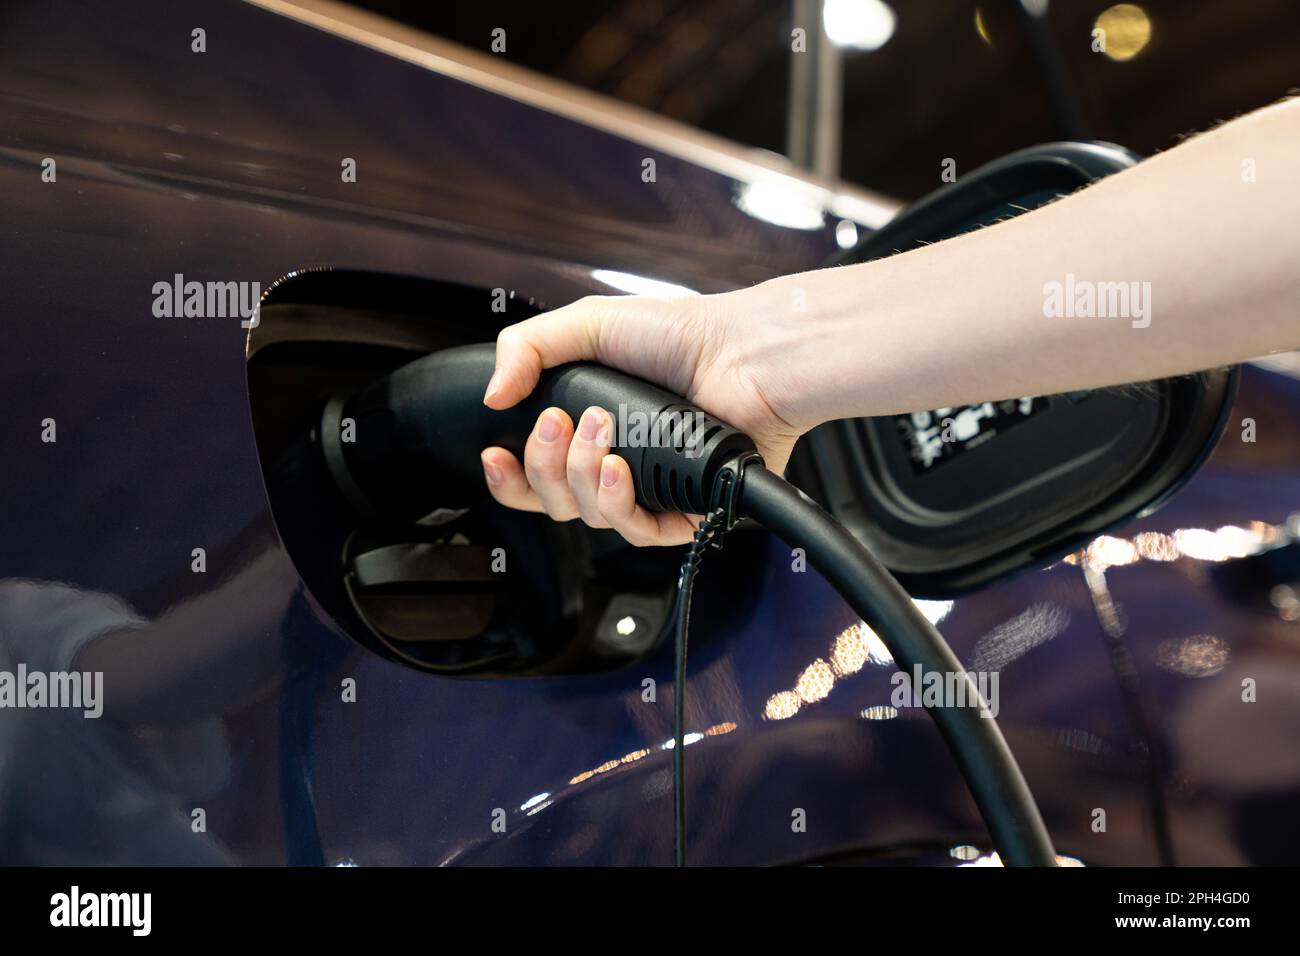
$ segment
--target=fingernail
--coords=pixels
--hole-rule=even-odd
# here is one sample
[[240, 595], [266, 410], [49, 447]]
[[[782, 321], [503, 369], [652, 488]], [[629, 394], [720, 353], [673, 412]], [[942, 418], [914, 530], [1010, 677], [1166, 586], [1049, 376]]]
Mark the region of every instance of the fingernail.
[[489, 484], [496, 485], [500, 483], [502, 479], [502, 473], [498, 466], [485, 460], [483, 464], [485, 475]]
[[601, 474], [601, 482], [604, 487], [612, 487], [617, 484], [618, 478], [618, 469], [610, 458], [608, 457], [602, 461]]
[[589, 410], [582, 418], [580, 426], [580, 434], [583, 440], [590, 442], [596, 440], [600, 431], [603, 417], [600, 412], [593, 410]]
[[555, 441], [560, 435], [562, 428], [561, 423], [557, 415], [551, 412], [548, 412], [543, 415], [538, 428], [538, 436], [541, 441], [547, 443]]
[[485, 402], [493, 396], [500, 388], [504, 376], [502, 371], [499, 367], [495, 368], [487, 386], [484, 397]]

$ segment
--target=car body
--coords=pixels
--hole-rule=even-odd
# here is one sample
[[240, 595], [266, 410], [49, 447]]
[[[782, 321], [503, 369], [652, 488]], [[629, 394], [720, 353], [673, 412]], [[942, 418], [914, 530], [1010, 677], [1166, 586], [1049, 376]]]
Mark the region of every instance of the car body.
[[[817, 183], [666, 124], [449, 51], [433, 40], [327, 4], [136, 1], [104, 5], [12, 2], [0, 14], [4, 344], [0, 550], [0, 666], [105, 667], [104, 713], [0, 711], [0, 863], [667, 865], [672, 860], [670, 647], [608, 673], [498, 681], [423, 675], [358, 647], [318, 605], [285, 552], [270, 510], [250, 414], [246, 330], [237, 317], [157, 316], [155, 285], [174, 280], [257, 282], [262, 290], [304, 269], [346, 269], [505, 289], [552, 307], [638, 276], [712, 293], [818, 265], [834, 253], [839, 219], [868, 231], [888, 218], [895, 204], [843, 186]], [[1268, 563], [1300, 501], [1300, 378], [1247, 366], [1222, 445], [1176, 499], [1075, 556], [955, 600], [922, 604], [966, 663], [1000, 670], [1000, 719], [1062, 855], [1090, 864], [1294, 862], [1300, 850], [1295, 811], [1300, 804], [1300, 627], [1286, 605], [1287, 570]], [[816, 573], [792, 574], [790, 550], [762, 534], [745, 539], [759, 570], [748, 594], [711, 590], [707, 564], [697, 588], [686, 718], [690, 858], [699, 864], [988, 861], [988, 837], [952, 759], [925, 713], [893, 706], [889, 655]], [[794, 228], [758, 217], [743, 198], [754, 189], [825, 207], [818, 228]]]

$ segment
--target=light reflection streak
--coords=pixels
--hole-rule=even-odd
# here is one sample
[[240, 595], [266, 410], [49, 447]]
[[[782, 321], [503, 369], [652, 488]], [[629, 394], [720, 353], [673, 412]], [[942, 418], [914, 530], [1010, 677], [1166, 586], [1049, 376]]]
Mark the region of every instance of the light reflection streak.
[[[608, 760], [599, 766], [576, 775], [568, 781], [570, 785], [575, 786], [600, 775], [641, 760], [658, 751], [672, 750], [676, 742], [671, 738], [652, 748], [644, 748], [629, 753], [619, 758]], [[711, 726], [702, 732], [693, 732], [683, 735], [684, 746], [690, 746], [708, 737], [716, 737], [730, 733], [739, 728], [735, 722], [722, 722]]]
[[1230, 654], [1229, 644], [1221, 638], [1207, 634], [1199, 634], [1183, 638], [1162, 641], [1155, 649], [1155, 663], [1162, 669], [1191, 678], [1205, 678], [1221, 672], [1226, 665]]
[[1099, 536], [1082, 550], [1062, 558], [1060, 563], [1088, 567], [1097, 572], [1104, 572], [1112, 567], [1128, 565], [1144, 560], [1158, 562], [1172, 562], [1184, 557], [1202, 561], [1219, 562], [1250, 556], [1278, 545], [1288, 537], [1286, 529], [1263, 521], [1251, 520], [1246, 527], [1226, 525], [1214, 530], [1203, 528], [1181, 528], [1169, 533], [1144, 531], [1129, 539], [1106, 535]]
[[[863, 622], [859, 621], [838, 634], [832, 642], [829, 654], [830, 662], [823, 658], [816, 658], [801, 671], [797, 678], [793, 689], [776, 692], [765, 703], [763, 717], [767, 720], [783, 720], [794, 716], [803, 705], [815, 703], [828, 697], [837, 679], [843, 679], [859, 672], [868, 663], [880, 666], [892, 666], [894, 662], [892, 654], [872, 629]], [[953, 601], [917, 601], [916, 604], [930, 621], [940, 620], [952, 609]]]
[[[980, 855], [968, 862], [959, 863], [958, 868], [973, 867], [1003, 867], [1004, 865], [999, 855], [995, 850], [988, 853]], [[1058, 854], [1055, 856], [1056, 866], [1063, 868], [1080, 868], [1086, 866], [1079, 858]], [[957, 850], [974, 849], [973, 847], [954, 847], [950, 853]]]

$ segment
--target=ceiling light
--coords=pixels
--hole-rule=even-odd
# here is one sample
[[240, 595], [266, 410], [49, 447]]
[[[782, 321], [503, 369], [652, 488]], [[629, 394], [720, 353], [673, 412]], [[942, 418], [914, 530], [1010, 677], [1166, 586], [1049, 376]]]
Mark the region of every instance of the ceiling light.
[[881, 48], [893, 35], [896, 23], [896, 13], [882, 0], [825, 0], [823, 11], [823, 23], [825, 31], [831, 42], [839, 46], [871, 51]]

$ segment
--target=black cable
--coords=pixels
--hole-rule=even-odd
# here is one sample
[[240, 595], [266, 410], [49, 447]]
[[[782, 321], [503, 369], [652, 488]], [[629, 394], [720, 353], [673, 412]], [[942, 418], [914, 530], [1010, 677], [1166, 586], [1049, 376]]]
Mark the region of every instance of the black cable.
[[[818, 569], [880, 638], [905, 674], [918, 664], [925, 673], [955, 674], [967, 682], [968, 701], [980, 701], [976, 687], [951, 648], [892, 576], [859, 541], [802, 492], [759, 465], [745, 469], [739, 492], [739, 509], [791, 545], [804, 548], [810, 563]], [[980, 706], [941, 706], [928, 709], [955, 758], [1006, 865], [1055, 866], [1055, 853], [1033, 796], [996, 723], [991, 717], [981, 717]]]
[[[955, 655], [890, 574], [846, 529], [791, 486], [758, 466], [756, 445], [748, 437], [650, 383], [595, 365], [576, 363], [545, 371], [529, 399], [501, 413], [484, 408], [480, 401], [496, 361], [491, 343], [445, 350], [418, 359], [363, 389], [335, 411], [355, 419], [361, 440], [340, 445], [340, 465], [368, 502], [383, 502], [385, 514], [397, 518], [427, 513], [430, 488], [440, 489], [445, 507], [481, 493], [480, 449], [495, 444], [521, 453], [542, 406], [559, 405], [576, 418], [590, 405], [619, 409], [620, 422], [635, 416], [652, 422], [693, 420], [688, 443], [651, 441], [621, 450], [635, 478], [637, 502], [653, 510], [709, 514], [694, 540], [679, 586], [674, 754], [677, 860], [684, 863], [684, 678], [691, 583], [707, 541], [730, 528], [743, 513], [753, 517], [791, 545], [805, 548], [811, 561], [889, 648], [900, 668], [961, 677], [972, 701], [981, 696]], [[976, 707], [946, 706], [930, 710], [972, 793], [1000, 853], [1010, 865], [1054, 865], [1054, 853], [1033, 798], [995, 722]]]
[[675, 613], [674, 690], [673, 717], [674, 727], [673, 776], [674, 817], [674, 866], [684, 867], [686, 850], [685, 831], [684, 746], [684, 693], [686, 677], [687, 641], [690, 605], [695, 576], [708, 546], [725, 524], [726, 512], [719, 507], [704, 517], [683, 560], [679, 576]]

